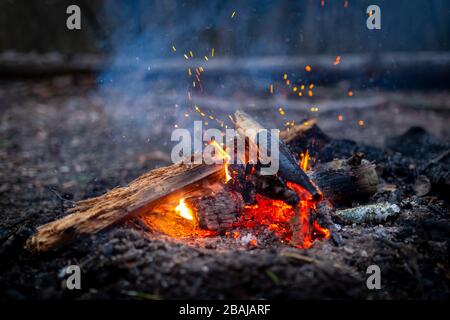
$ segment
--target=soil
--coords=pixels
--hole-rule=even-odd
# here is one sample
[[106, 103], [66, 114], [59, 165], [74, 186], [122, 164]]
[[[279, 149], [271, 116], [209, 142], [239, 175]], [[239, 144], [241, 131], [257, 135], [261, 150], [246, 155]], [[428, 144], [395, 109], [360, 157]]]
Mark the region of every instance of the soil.
[[[394, 92], [370, 89], [354, 91], [355, 98], [374, 96], [385, 98], [385, 103], [372, 107], [353, 109], [311, 111], [287, 109], [285, 117], [279, 114], [276, 107], [255, 114], [261, 122], [283, 128], [286, 121], [318, 117], [318, 127], [331, 139], [317, 155], [316, 161], [327, 161], [348, 156], [357, 151], [365, 152], [366, 158], [378, 164], [383, 184], [378, 193], [363, 204], [388, 200], [401, 206], [400, 215], [380, 225], [333, 225], [333, 235], [330, 240], [318, 241], [308, 250], [295, 249], [285, 244], [250, 247], [231, 237], [175, 239], [149, 230], [137, 219], [129, 220], [90, 237], [80, 239], [58, 251], [35, 255], [23, 249], [24, 241], [41, 225], [66, 215], [66, 211], [75, 201], [102, 194], [117, 186], [123, 186], [148, 170], [170, 163], [170, 136], [175, 124], [181, 127], [199, 115], [173, 98], [173, 94], [160, 79], [151, 80], [152, 91], [126, 94], [100, 90], [94, 76], [70, 75], [37, 80], [3, 80], [0, 84], [0, 295], [1, 299], [313, 299], [448, 299], [450, 279], [449, 262], [450, 218], [448, 208], [448, 160], [445, 155], [449, 148], [450, 93], [445, 91]], [[65, 286], [65, 268], [72, 264], [80, 265], [82, 272], [82, 290], [68, 290]], [[368, 266], [377, 264], [381, 271], [381, 290], [369, 290], [366, 285]], [[418, 176], [427, 174], [439, 170], [438, 180], [429, 178], [434, 188], [425, 194], [416, 190]], [[337, 87], [316, 88], [319, 99], [338, 99], [347, 93]], [[255, 92], [239, 92], [218, 99], [240, 99], [254, 96]], [[227, 112], [213, 110], [213, 105], [204, 107], [217, 118], [226, 119]], [[420, 104], [416, 101], [426, 101], [430, 106]], [[402, 138], [392, 139], [406, 133]]]

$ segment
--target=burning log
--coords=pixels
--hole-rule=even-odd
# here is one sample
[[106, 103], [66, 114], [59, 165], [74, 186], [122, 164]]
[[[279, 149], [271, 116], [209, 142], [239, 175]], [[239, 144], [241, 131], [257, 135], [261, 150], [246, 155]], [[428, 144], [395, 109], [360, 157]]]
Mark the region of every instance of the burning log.
[[220, 192], [212, 194], [195, 196], [186, 198], [186, 202], [189, 208], [190, 208], [196, 212], [200, 228], [207, 229], [212, 231], [223, 232], [232, 228], [233, 225], [241, 215], [244, 207], [244, 202], [241, 194], [228, 188], [223, 188]]
[[[278, 159], [271, 159], [272, 161], [277, 160], [279, 161], [278, 175], [306, 189], [311, 194], [314, 199], [319, 200], [322, 198], [322, 194], [312, 182], [302, 169], [301, 169], [284, 142], [278, 140], [277, 142], [279, 146], [279, 154]], [[246, 113], [237, 110], [235, 114], [236, 120], [236, 125], [237, 129], [243, 136], [247, 136], [246, 132], [250, 131], [259, 132], [260, 130], [264, 130], [264, 127]], [[256, 145], [258, 141], [250, 141]], [[262, 152], [266, 154], [268, 152]], [[269, 135], [271, 134], [267, 131]]]
[[180, 197], [193, 189], [199, 189], [198, 185], [208, 178], [215, 180], [223, 174], [223, 166], [215, 165], [189, 165], [181, 163], [153, 170], [132, 181], [128, 186], [114, 189], [101, 196], [81, 201], [74, 208], [70, 210], [71, 214], [60, 219], [39, 227], [37, 233], [27, 240], [26, 246], [30, 251], [41, 252], [56, 249], [80, 236], [93, 234], [114, 224], [129, 216], [149, 212], [159, 204], [165, 202], [169, 196]]

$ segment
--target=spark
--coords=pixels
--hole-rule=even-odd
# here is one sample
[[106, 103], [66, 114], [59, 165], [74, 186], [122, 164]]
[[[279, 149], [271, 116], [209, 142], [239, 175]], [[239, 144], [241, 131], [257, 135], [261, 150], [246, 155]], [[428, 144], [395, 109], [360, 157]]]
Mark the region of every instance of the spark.
[[310, 84], [309, 89], [313, 89], [315, 85], [314, 84]]
[[359, 120], [358, 123], [359, 126], [364, 126], [365, 123], [364, 120]]
[[307, 72], [311, 72], [312, 69], [310, 65], [307, 65], [305, 68], [305, 69]]
[[273, 94], [273, 84], [270, 84], [269, 89], [270, 93]]
[[184, 54], [185, 59], [188, 60], [190, 58], [186, 55], [188, 54]]
[[215, 49], [213, 47], [211, 50], [211, 57], [214, 57], [214, 53]]
[[235, 16], [236, 14], [236, 11], [233, 11], [231, 15], [232, 20]]
[[338, 115], [338, 121], [343, 121], [344, 118], [343, 115]]
[[286, 73], [283, 75], [283, 79], [286, 80], [287, 80], [288, 75]]
[[308, 92], [308, 96], [312, 97], [313, 95], [313, 94], [312, 90], [309, 90]]
[[176, 48], [173, 44], [172, 49], [175, 53], [176, 52]]
[[353, 91], [351, 90], [348, 91], [348, 96], [351, 97], [353, 96]]
[[207, 56], [205, 54], [204, 58], [207, 62], [209, 60]]
[[279, 106], [278, 111], [280, 115], [285, 115], [285, 112], [283, 108], [281, 106], [280, 108]]
[[340, 64], [341, 60], [341, 56], [337, 55], [339, 56], [336, 56], [335, 61], [334, 59], [333, 65], [337, 65]]
[[190, 56], [193, 57], [193, 52], [191, 51], [189, 51]]

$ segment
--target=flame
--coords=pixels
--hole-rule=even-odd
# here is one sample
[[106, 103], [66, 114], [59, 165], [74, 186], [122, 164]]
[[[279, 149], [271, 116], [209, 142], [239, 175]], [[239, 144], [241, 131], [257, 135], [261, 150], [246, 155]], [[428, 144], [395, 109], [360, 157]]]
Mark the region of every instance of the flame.
[[224, 168], [225, 178], [225, 182], [227, 182], [231, 179], [231, 175], [229, 173], [228, 167], [228, 163], [231, 158], [229, 154], [216, 142], [218, 141], [213, 140], [210, 144], [215, 147], [216, 153], [217, 151], [216, 155], [218, 158], [219, 159], [224, 159], [225, 161]]
[[300, 154], [301, 161], [300, 159], [300, 166], [303, 171], [307, 171], [310, 159], [309, 151], [307, 149], [306, 151], [303, 155], [303, 153]]
[[181, 200], [180, 198], [179, 204], [176, 206], [175, 211], [182, 217], [189, 220], [193, 220], [194, 218], [192, 212], [187, 206], [183, 197]]

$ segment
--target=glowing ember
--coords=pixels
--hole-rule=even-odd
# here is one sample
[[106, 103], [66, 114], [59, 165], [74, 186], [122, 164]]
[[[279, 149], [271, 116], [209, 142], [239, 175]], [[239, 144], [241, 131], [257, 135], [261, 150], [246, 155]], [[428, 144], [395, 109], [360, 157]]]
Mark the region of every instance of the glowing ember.
[[[256, 204], [245, 206], [244, 215], [238, 226], [249, 229], [258, 229], [261, 227], [273, 231], [276, 236], [283, 240], [290, 241], [294, 238], [302, 238], [302, 248], [309, 248], [315, 239], [328, 238], [330, 234], [329, 230], [320, 226], [317, 222], [310, 224], [311, 215], [316, 207], [316, 203], [305, 189], [293, 183], [288, 182], [287, 186], [291, 189], [297, 192], [301, 200], [297, 209], [281, 200], [270, 199], [260, 195], [256, 195]], [[292, 220], [296, 214], [296, 210], [299, 210], [300, 230], [292, 230]]]
[[182, 199], [180, 199], [179, 204], [176, 206], [175, 211], [182, 217], [189, 220], [193, 220], [194, 218], [194, 217], [191, 210], [189, 209], [185, 203], [185, 201], [182, 197]]

